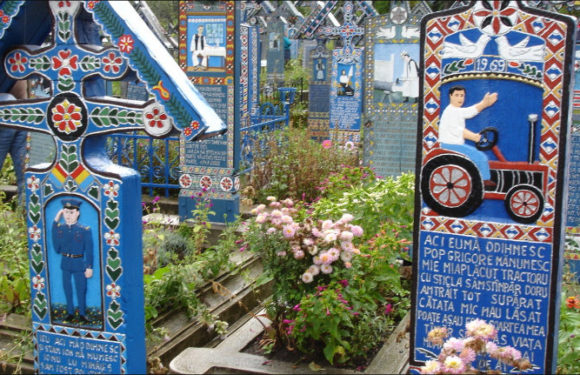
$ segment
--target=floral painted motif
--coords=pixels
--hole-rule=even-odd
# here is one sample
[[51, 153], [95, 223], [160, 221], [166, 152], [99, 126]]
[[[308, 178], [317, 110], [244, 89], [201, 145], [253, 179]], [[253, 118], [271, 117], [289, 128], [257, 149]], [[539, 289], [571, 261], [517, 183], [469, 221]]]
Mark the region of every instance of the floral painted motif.
[[32, 176], [28, 178], [26, 182], [27, 184], [27, 188], [33, 192], [34, 192], [39, 189], [40, 185], [40, 181], [36, 176]]
[[233, 180], [229, 177], [225, 177], [221, 179], [220, 184], [221, 187], [223, 191], [229, 191], [232, 189], [233, 185]]
[[105, 72], [110, 73], [110, 72], [115, 73], [119, 73], [120, 69], [120, 65], [121, 65], [123, 61], [121, 57], [117, 55], [113, 52], [110, 52], [107, 56], [103, 57], [102, 62], [103, 60], [104, 68]]
[[127, 34], [124, 34], [119, 38], [118, 45], [120, 51], [126, 53], [131, 53], [131, 52], [134, 48], [134, 40], [131, 35]]
[[62, 50], [58, 52], [58, 56], [52, 56], [53, 69], [59, 70], [59, 76], [67, 75], [71, 75], [73, 70], [77, 70], [78, 68], [77, 61], [78, 63], [78, 56], [71, 56], [71, 50]]
[[198, 121], [192, 121], [191, 124], [191, 128], [195, 130], [198, 130], [200, 125]]
[[166, 113], [162, 112], [159, 108], [155, 107], [151, 112], [146, 112], [145, 117], [147, 118], [148, 124], [151, 127], [163, 128], [164, 126], [163, 121], [166, 121], [168, 117], [167, 117]]
[[116, 283], [112, 283], [106, 286], [106, 290], [107, 296], [111, 297], [113, 300], [121, 296], [120, 292], [121, 288], [120, 286], [115, 284]]
[[481, 28], [482, 31], [490, 35], [503, 35], [513, 28], [517, 20], [517, 9], [513, 7], [512, 2], [502, 1], [481, 1], [475, 6], [473, 15], [476, 25]]
[[180, 177], [179, 181], [182, 188], [189, 188], [192, 184], [193, 181], [192, 180], [191, 176], [188, 174], [184, 174]]
[[21, 73], [25, 71], [28, 60], [26, 57], [22, 56], [20, 52], [16, 52], [13, 57], [8, 58], [8, 62], [11, 66], [10, 65], [10, 70], [13, 72], [17, 72], [17, 71]]
[[110, 230], [112, 231], [107, 232], [104, 236], [106, 240], [107, 245], [112, 246], [118, 246], [120, 242], [120, 234], [115, 232], [116, 231]]
[[212, 179], [208, 176], [202, 176], [200, 180], [200, 187], [203, 189], [209, 189], [212, 185]]
[[99, 1], [97, 0], [93, 0], [95, 1], [90, 1], [87, 3], [87, 7], [92, 10], [96, 5]]
[[33, 287], [34, 289], [39, 291], [43, 289], [45, 286], [45, 279], [39, 275], [35, 275], [32, 279]]
[[35, 226], [29, 227], [28, 231], [29, 233], [29, 237], [32, 241], [36, 242], [40, 240], [41, 236], [41, 230], [37, 225], [33, 225]]
[[52, 108], [52, 120], [58, 130], [64, 133], [69, 134], [77, 130], [82, 124], [81, 122], [82, 118], [81, 112], [81, 108], [72, 103], [71, 103], [66, 99], [59, 104]]
[[112, 198], [116, 197], [118, 196], [119, 184], [112, 182], [114, 181], [110, 181], [105, 185], [103, 187], [104, 193], [107, 197]]

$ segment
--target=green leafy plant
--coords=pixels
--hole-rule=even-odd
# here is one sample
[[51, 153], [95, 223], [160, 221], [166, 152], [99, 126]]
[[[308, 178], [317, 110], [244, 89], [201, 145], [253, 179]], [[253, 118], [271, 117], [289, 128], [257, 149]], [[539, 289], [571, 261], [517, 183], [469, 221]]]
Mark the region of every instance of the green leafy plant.
[[389, 221], [399, 223], [402, 237], [410, 239], [412, 230], [414, 203], [414, 174], [404, 174], [400, 176], [377, 179], [370, 183], [358, 185], [344, 191], [341, 197], [339, 191], [319, 200], [312, 208], [312, 215], [316, 217], [322, 217], [337, 218], [347, 212], [353, 215], [357, 224], [365, 228], [365, 239], [370, 238], [376, 234], [379, 227], [378, 223]]
[[330, 200], [340, 199], [345, 192], [355, 187], [359, 187], [374, 182], [377, 177], [373, 169], [367, 166], [343, 166], [342, 170], [330, 174], [326, 179], [322, 181], [319, 189], [322, 197], [324, 197]]
[[339, 144], [332, 144], [325, 146], [311, 140], [306, 132], [300, 129], [286, 128], [259, 139], [256, 143], [254, 149], [254, 167], [248, 182], [255, 193], [255, 200], [260, 203], [265, 203], [268, 196], [287, 197], [295, 200], [299, 199], [308, 202], [319, 196], [319, 187], [322, 181], [333, 172], [337, 172], [346, 166], [358, 165], [358, 158], [357, 153]]
[[0, 184], [5, 185], [16, 185], [16, 178], [14, 168], [11, 157], [10, 158], [6, 157], [5, 161], [3, 166], [1, 166], [0, 175]]
[[560, 319], [558, 343], [558, 373], [565, 374], [575, 374], [580, 373], [580, 363], [578, 363], [578, 357], [580, 353], [580, 285], [577, 280], [577, 275], [566, 271], [563, 278], [563, 282], [560, 311]]
[[[207, 325], [219, 328], [223, 326], [208, 310], [206, 305], [200, 300], [197, 294], [200, 287], [226, 269], [232, 268], [228, 257], [234, 248], [232, 237], [234, 229], [228, 227], [222, 235], [223, 240], [213, 247], [205, 250], [210, 227], [208, 217], [212, 212], [209, 198], [205, 191], [195, 196], [197, 206], [193, 211], [193, 218], [176, 228], [171, 225], [164, 225], [162, 220], [150, 221], [144, 220], [145, 227], [143, 240], [144, 262], [145, 306], [146, 326], [150, 341], [155, 341], [159, 336], [163, 336], [164, 332], [154, 328], [152, 324], [159, 314], [169, 308], [185, 310], [190, 317], [195, 317]], [[150, 205], [143, 203], [144, 213], [159, 213], [159, 197], [155, 197]]]
[[22, 214], [22, 210], [12, 210], [15, 204], [4, 201], [5, 197], [5, 193], [0, 191], [0, 313], [28, 313], [30, 306], [30, 283], [28, 253], [27, 231], [25, 223], [25, 219]]

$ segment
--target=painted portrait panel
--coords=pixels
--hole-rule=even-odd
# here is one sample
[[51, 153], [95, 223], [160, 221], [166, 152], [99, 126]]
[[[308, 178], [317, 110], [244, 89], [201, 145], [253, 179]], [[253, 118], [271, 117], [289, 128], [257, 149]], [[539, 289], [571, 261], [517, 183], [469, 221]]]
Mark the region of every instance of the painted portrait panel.
[[416, 102], [419, 96], [419, 78], [418, 74], [419, 50], [419, 45], [415, 43], [410, 43], [392, 44], [376, 44], [374, 52], [374, 79], [373, 81], [374, 103], [385, 103]]
[[[48, 280], [50, 295], [49, 299], [52, 323], [56, 324], [85, 327], [98, 330], [103, 329], [103, 298], [99, 236], [100, 230], [98, 226], [99, 218], [99, 212], [89, 201], [80, 196], [66, 196], [60, 195], [49, 201], [45, 207], [45, 217], [47, 228], [46, 243], [48, 266]], [[92, 270], [91, 275], [87, 274], [87, 269]]]
[[193, 67], [197, 70], [212, 71], [222, 71], [225, 69], [226, 51], [226, 20], [225, 16], [199, 16], [188, 16], [187, 23], [187, 67]]

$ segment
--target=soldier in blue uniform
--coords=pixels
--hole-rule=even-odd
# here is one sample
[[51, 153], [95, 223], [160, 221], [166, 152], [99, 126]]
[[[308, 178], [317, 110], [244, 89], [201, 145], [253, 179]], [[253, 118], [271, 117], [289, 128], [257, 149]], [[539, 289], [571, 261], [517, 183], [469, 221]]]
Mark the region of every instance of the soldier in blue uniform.
[[[86, 301], [87, 279], [92, 277], [93, 273], [93, 241], [90, 227], [79, 225], [78, 220], [82, 201], [74, 199], [62, 199], [63, 208], [56, 214], [53, 224], [52, 233], [54, 250], [61, 256], [62, 283], [66, 297], [67, 309], [67, 315], [66, 320], [71, 321], [74, 319], [75, 307], [73, 299], [72, 280], [74, 280], [80, 318], [81, 323], [89, 322], [86, 318]], [[59, 221], [62, 215], [64, 218], [64, 224]]]

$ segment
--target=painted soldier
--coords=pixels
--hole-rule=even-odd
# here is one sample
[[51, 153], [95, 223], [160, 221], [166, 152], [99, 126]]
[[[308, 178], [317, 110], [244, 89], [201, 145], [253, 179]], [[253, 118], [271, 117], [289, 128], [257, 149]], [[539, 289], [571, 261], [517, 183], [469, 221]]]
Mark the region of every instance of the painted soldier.
[[[89, 321], [86, 318], [86, 301], [87, 279], [92, 277], [93, 273], [93, 244], [91, 231], [90, 227], [85, 226], [78, 224], [78, 218], [80, 215], [80, 206], [82, 201], [74, 199], [64, 199], [62, 202], [63, 207], [57, 214], [53, 223], [53, 245], [56, 252], [61, 255], [62, 284], [64, 289], [67, 306], [67, 315], [66, 320], [71, 321], [74, 319], [75, 307], [73, 299], [73, 280], [76, 293], [80, 319], [83, 324]], [[62, 215], [64, 218], [64, 224], [59, 221]]]

